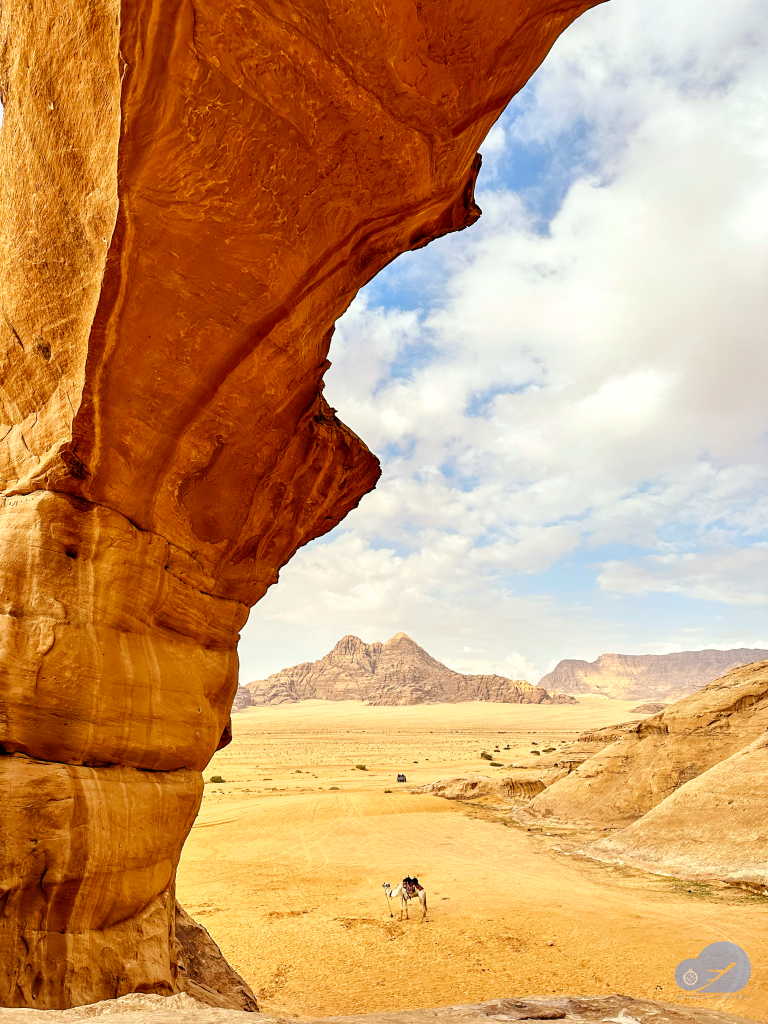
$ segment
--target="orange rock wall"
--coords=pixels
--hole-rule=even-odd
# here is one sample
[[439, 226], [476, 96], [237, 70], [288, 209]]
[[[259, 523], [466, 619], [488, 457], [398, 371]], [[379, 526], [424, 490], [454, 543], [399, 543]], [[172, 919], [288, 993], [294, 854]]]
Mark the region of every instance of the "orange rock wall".
[[379, 478], [378, 461], [326, 404], [321, 390], [334, 323], [362, 285], [397, 255], [475, 221], [476, 149], [506, 103], [536, 69], [556, 36], [594, 0], [518, 0], [500, 8], [481, 0], [355, 0], [4, 0], [0, 13], [0, 90], [5, 114], [0, 141], [0, 348], [2, 355], [0, 559], [0, 772], [11, 796], [0, 806], [3, 886], [0, 898], [0, 1004], [57, 1008], [137, 990], [171, 992], [174, 869], [200, 796], [200, 770], [223, 741], [236, 684], [238, 629], [297, 548], [334, 527]]

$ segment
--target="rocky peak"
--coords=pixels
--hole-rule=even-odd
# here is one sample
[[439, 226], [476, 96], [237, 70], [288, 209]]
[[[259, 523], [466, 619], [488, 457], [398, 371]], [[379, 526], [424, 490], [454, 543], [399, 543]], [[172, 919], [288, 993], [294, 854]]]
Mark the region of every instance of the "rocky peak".
[[713, 649], [700, 651], [676, 652], [663, 655], [627, 655], [612, 653], [601, 654], [594, 662], [571, 659], [561, 660], [552, 672], [542, 678], [539, 685], [568, 693], [594, 693], [619, 699], [640, 700], [678, 699], [699, 689], [737, 667], [758, 662], [768, 658], [768, 651], [742, 648], [723, 651]]
[[328, 654], [313, 663], [304, 663], [284, 669], [265, 680], [248, 683], [248, 690], [256, 704], [277, 704], [315, 698], [330, 700], [358, 699], [377, 705], [396, 705], [447, 702], [453, 703], [479, 700], [509, 703], [577, 703], [571, 698], [551, 694], [522, 680], [514, 681], [501, 676], [467, 675], [452, 670], [432, 656], [404, 632], [399, 632], [384, 643], [376, 642], [369, 644], [352, 635], [344, 636]]

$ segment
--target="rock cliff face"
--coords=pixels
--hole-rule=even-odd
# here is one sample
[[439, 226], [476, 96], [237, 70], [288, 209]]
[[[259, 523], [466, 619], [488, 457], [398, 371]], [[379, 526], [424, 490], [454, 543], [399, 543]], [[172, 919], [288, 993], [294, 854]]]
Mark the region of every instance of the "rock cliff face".
[[768, 886], [768, 861], [766, 855], [768, 808], [768, 661], [739, 668], [660, 713], [632, 726], [630, 730], [537, 796], [526, 809], [530, 815], [576, 824], [621, 829], [617, 834], [585, 849], [590, 856], [634, 862], [643, 867], [689, 878], [715, 878], [761, 888]]
[[272, 675], [267, 679], [246, 684], [255, 704], [281, 704], [316, 698], [327, 700], [362, 700], [374, 705], [408, 705], [445, 702], [488, 701], [507, 703], [577, 703], [573, 698], [551, 694], [524, 681], [515, 681], [496, 675], [466, 675], [453, 671], [432, 657], [403, 632], [382, 643], [366, 644], [357, 637], [348, 635], [338, 642], [332, 651], [317, 661], [298, 664]]
[[767, 650], [736, 649], [727, 651], [711, 650], [675, 653], [664, 655], [635, 655], [603, 654], [594, 662], [567, 660], [561, 661], [554, 670], [540, 680], [540, 685], [567, 693], [593, 693], [624, 700], [661, 699], [678, 699], [697, 690], [739, 666], [762, 661], [768, 658]]
[[4, 111], [0, 148], [0, 346], [2, 353], [0, 560], [0, 771], [5, 797], [0, 808], [0, 867], [5, 910], [0, 925], [0, 1004], [61, 1008], [137, 990], [169, 994], [179, 987], [172, 959], [174, 868], [201, 795], [200, 771], [225, 737], [237, 676], [236, 642], [248, 612], [299, 546], [333, 528], [377, 481], [378, 462], [321, 397], [333, 324], [363, 284], [398, 254], [474, 222], [478, 146], [508, 100], [528, 80], [560, 32], [595, 0], [521, 0], [495, 8], [483, 0], [335, 4], [312, 0], [68, 0], [4, 0], [0, 13], [0, 90]]

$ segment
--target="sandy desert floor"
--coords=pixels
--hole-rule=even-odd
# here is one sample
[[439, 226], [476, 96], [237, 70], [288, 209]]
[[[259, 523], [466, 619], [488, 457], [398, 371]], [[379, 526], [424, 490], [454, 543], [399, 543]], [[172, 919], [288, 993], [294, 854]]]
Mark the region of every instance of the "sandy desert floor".
[[[208, 782], [201, 812], [184, 850], [178, 878], [178, 899], [209, 931], [256, 992], [265, 1011], [301, 1017], [465, 1003], [518, 994], [600, 994], [612, 992], [670, 1000], [680, 995], [673, 978], [675, 965], [717, 939], [736, 942], [748, 952], [753, 976], [741, 994], [716, 1005], [758, 1020], [768, 1020], [768, 900], [720, 886], [704, 886], [570, 858], [553, 850], [565, 832], [526, 829], [506, 810], [404, 792], [411, 787], [470, 770], [503, 775], [478, 756], [497, 747], [502, 763], [537, 763], [531, 750], [573, 741], [581, 730], [635, 718], [634, 703], [585, 698], [577, 707], [475, 704], [387, 708], [315, 701], [275, 708], [253, 708], [233, 716], [234, 742], [215, 757], [205, 775], [224, 777], [222, 785]], [[390, 918], [382, 882], [396, 883], [406, 874], [417, 874], [428, 892], [429, 923], [423, 926], [414, 910], [408, 922]], [[407, 786], [394, 782], [398, 770], [407, 773]]]

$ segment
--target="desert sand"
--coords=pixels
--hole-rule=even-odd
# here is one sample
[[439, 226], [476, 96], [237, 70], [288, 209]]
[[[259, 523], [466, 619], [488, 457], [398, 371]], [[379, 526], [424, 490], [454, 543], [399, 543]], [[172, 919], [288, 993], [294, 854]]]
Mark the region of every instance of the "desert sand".
[[[178, 878], [179, 901], [208, 929], [232, 964], [253, 987], [265, 1013], [307, 1017], [475, 1002], [513, 994], [601, 994], [619, 991], [636, 997], [677, 999], [674, 966], [721, 938], [741, 944], [752, 960], [752, 979], [741, 994], [712, 1004], [760, 1020], [768, 1019], [768, 921], [763, 898], [722, 886], [700, 885], [563, 855], [553, 847], [577, 833], [552, 826], [520, 826], [511, 808], [467, 805], [407, 790], [467, 771], [504, 775], [478, 756], [499, 746], [503, 763], [537, 763], [530, 750], [572, 740], [583, 730], [636, 718], [635, 703], [584, 697], [577, 706], [473, 704], [390, 707], [310, 701], [288, 706], [253, 708], [234, 716], [234, 743], [216, 754], [207, 771], [202, 810], [183, 851]], [[390, 919], [381, 882], [395, 883], [407, 873], [418, 875], [429, 893], [429, 921]], [[395, 783], [398, 770], [407, 773], [407, 785]]]

